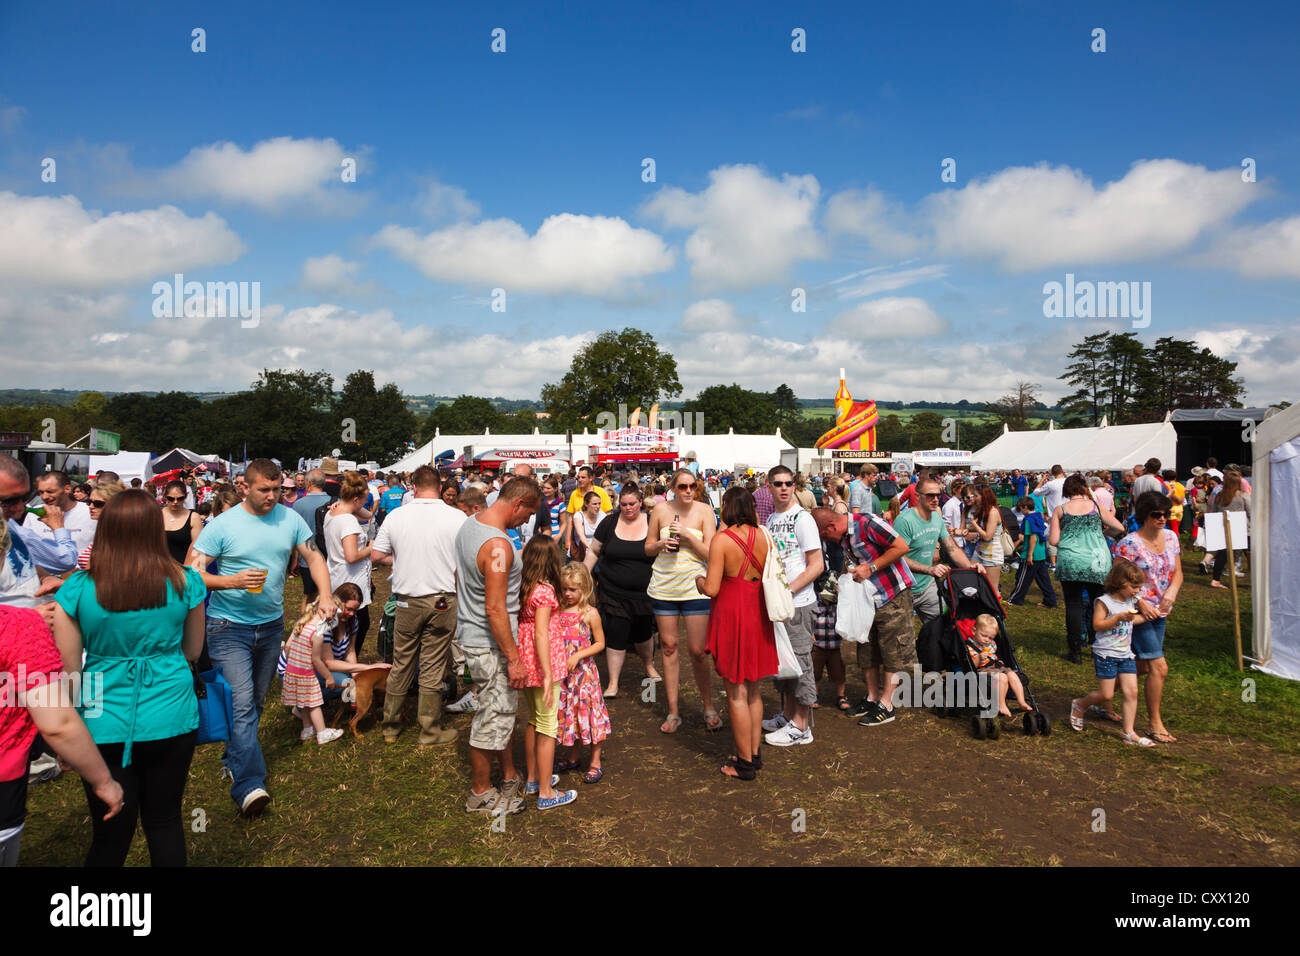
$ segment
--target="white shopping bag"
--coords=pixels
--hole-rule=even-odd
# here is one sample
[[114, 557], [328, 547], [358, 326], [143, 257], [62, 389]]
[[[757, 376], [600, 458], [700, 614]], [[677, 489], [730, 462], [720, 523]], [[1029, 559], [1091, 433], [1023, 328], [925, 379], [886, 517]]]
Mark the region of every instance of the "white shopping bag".
[[795, 679], [802, 676], [803, 671], [795, 655], [784, 624], [780, 622], [774, 622], [773, 625], [779, 668], [775, 678], [780, 679]]
[[857, 643], [866, 643], [869, 639], [869, 634], [875, 617], [875, 588], [869, 580], [858, 582], [854, 580], [851, 573], [846, 572], [840, 575], [838, 582], [839, 597], [836, 624], [836, 632], [845, 640]]

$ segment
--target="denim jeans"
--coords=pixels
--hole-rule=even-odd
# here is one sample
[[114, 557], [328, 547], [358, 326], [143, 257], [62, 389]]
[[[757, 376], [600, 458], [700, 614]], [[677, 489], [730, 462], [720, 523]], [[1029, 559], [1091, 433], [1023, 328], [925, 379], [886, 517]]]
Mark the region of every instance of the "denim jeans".
[[255, 625], [241, 624], [218, 618], [209, 618], [205, 624], [209, 655], [213, 664], [221, 669], [232, 690], [233, 714], [233, 733], [227, 745], [224, 763], [233, 776], [231, 796], [239, 806], [251, 790], [266, 787], [266, 767], [258, 739], [258, 730], [265, 697], [276, 670], [276, 665], [283, 637], [283, 618]]

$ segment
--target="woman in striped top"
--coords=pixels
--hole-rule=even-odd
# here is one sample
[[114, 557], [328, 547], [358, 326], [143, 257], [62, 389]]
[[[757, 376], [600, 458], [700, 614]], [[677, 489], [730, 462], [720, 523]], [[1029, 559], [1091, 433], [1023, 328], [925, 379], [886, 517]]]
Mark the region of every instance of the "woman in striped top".
[[709, 599], [701, 597], [695, 583], [697, 576], [707, 575], [707, 559], [717, 520], [712, 508], [696, 498], [697, 478], [688, 469], [679, 469], [671, 479], [673, 498], [655, 506], [650, 516], [645, 553], [655, 560], [647, 593], [650, 597], [662, 643], [668, 714], [660, 729], [665, 733], [675, 733], [682, 723], [678, 706], [679, 673], [678, 644], [678, 617], [684, 618], [692, 666], [704, 706], [706, 727], [715, 732], [723, 724], [712, 702], [711, 673], [707, 653]]

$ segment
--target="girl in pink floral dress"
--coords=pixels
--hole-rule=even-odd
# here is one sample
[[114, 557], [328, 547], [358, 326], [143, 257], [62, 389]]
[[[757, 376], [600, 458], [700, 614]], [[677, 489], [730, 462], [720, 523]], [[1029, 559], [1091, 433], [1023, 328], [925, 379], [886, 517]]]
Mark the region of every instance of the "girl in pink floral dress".
[[563, 638], [567, 655], [565, 675], [560, 687], [558, 745], [570, 747], [569, 760], [557, 765], [556, 772], [579, 769], [579, 745], [591, 746], [591, 760], [583, 782], [594, 784], [602, 778], [601, 743], [610, 733], [611, 725], [603, 694], [603, 686], [593, 657], [606, 649], [599, 613], [591, 604], [594, 589], [590, 573], [583, 564], [575, 562], [565, 566], [561, 575], [561, 605], [555, 616], [553, 626]]

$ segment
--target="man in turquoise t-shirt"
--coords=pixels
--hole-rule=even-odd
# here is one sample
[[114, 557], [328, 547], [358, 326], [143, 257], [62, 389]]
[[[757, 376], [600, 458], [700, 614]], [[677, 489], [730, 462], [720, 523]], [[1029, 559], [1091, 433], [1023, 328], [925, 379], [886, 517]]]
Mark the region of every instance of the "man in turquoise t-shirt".
[[894, 530], [909, 543], [909, 550], [904, 560], [913, 573], [914, 583], [912, 587], [913, 606], [923, 625], [941, 614], [941, 606], [936, 582], [946, 577], [948, 566], [934, 563], [936, 547], [942, 545], [945, 553], [952, 565], [963, 568], [980, 567], [971, 563], [949, 534], [946, 525], [938, 509], [941, 487], [939, 480], [927, 477], [916, 483], [915, 506], [903, 511], [894, 522]]
[[[295, 551], [319, 590], [318, 604], [328, 618], [335, 613], [327, 566], [315, 543], [313, 531], [293, 509], [279, 505], [281, 473], [273, 461], [257, 458], [245, 468], [249, 491], [241, 505], [225, 511], [206, 526], [195, 543], [192, 564], [211, 591], [206, 628], [209, 655], [231, 686], [233, 702], [233, 732], [223, 761], [233, 777], [231, 795], [246, 817], [262, 811], [271, 798], [265, 789], [266, 767], [257, 736], [264, 699], [273, 677], [284, 633], [283, 592], [290, 557]], [[216, 575], [205, 573], [213, 558], [218, 562]]]

